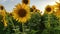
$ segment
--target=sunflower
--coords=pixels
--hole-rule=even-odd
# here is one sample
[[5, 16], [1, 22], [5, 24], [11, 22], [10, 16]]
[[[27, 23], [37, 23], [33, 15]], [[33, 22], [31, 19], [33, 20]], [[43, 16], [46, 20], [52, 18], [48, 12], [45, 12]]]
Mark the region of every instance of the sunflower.
[[35, 5], [33, 5], [32, 8], [34, 11], [36, 9]]
[[60, 10], [60, 3], [56, 2], [56, 3], [58, 5], [54, 6]]
[[6, 12], [4, 8], [4, 6], [0, 5], [0, 15], [2, 15], [2, 19], [4, 26], [7, 26], [7, 23], [5, 18], [6, 14]]
[[29, 18], [30, 20], [30, 11], [28, 6], [24, 5], [22, 5], [18, 4], [15, 9], [14, 8], [13, 15], [14, 19], [18, 20], [18, 22], [20, 22], [25, 23]]
[[60, 3], [56, 2], [56, 6], [55, 4], [54, 6], [55, 10], [54, 8], [55, 12], [55, 15], [60, 18]]
[[6, 15], [6, 11], [4, 7], [5, 6], [0, 5], [0, 15], [2, 15], [4, 17]]
[[55, 10], [54, 8], [55, 11], [60, 10], [60, 3], [56, 2], [56, 6], [55, 4], [54, 6]]
[[34, 4], [31, 9], [30, 7], [30, 12], [32, 13], [36, 12], [36, 8]]
[[4, 8], [4, 6], [0, 5], [0, 10], [3, 10]]
[[30, 3], [30, 0], [22, 0], [22, 3], [27, 5], [28, 4]]
[[49, 14], [53, 13], [54, 9], [54, 7], [49, 5], [47, 5], [45, 9], [45, 13]]
[[59, 11], [55, 12], [56, 17], [60, 18], [60, 11], [58, 10]]

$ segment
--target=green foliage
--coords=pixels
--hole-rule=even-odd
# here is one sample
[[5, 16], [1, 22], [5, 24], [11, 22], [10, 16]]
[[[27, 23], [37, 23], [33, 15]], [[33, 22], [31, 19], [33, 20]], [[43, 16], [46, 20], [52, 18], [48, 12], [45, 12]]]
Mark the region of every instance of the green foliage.
[[60, 23], [58, 18], [53, 14], [44, 14], [42, 17], [42, 22], [45, 26], [45, 28], [42, 33], [42, 34], [46, 33], [44, 34], [53, 34], [58, 33], [54, 30], [56, 30], [60, 32], [59, 30], [60, 28]]
[[[6, 27], [5, 28], [2, 21], [1, 20], [3, 19], [0, 19], [0, 34], [60, 34], [60, 19], [59, 19], [53, 14], [45, 14], [41, 16], [40, 13], [36, 12], [31, 14], [31, 19], [25, 23], [21, 23], [17, 21], [14, 19], [13, 18], [13, 17], [8, 14], [6, 15], [6, 19], [8, 22], [8, 26]], [[1, 18], [2, 18], [1, 14], [0, 17]]]
[[31, 33], [36, 34], [40, 31], [40, 29], [41, 17], [40, 13], [39, 13], [35, 12], [37, 13], [31, 14], [31, 19], [26, 23], [28, 24], [26, 24], [28, 28], [30, 31], [30, 32], [28, 33], [33, 34]]

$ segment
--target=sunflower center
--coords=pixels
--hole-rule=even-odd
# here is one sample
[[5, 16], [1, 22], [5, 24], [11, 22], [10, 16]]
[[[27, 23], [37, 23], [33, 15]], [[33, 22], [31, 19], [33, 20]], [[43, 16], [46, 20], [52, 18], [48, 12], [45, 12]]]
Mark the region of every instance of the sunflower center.
[[3, 10], [3, 6], [2, 7], [1, 5], [0, 10]]
[[49, 12], [51, 11], [51, 8], [49, 7], [45, 9]]
[[28, 4], [28, 0], [23, 0], [23, 3]]
[[27, 13], [25, 9], [21, 9], [19, 10], [18, 11], [18, 15], [21, 17], [25, 17]]

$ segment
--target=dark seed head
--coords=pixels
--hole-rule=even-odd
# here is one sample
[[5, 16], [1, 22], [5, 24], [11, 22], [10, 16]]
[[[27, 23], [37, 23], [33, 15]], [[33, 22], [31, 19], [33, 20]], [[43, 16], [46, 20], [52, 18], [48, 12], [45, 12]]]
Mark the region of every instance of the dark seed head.
[[46, 11], [50, 12], [51, 11], [51, 7], [47, 7], [49, 8], [46, 8]]
[[25, 17], [27, 13], [25, 9], [21, 9], [18, 11], [18, 15], [21, 17]]

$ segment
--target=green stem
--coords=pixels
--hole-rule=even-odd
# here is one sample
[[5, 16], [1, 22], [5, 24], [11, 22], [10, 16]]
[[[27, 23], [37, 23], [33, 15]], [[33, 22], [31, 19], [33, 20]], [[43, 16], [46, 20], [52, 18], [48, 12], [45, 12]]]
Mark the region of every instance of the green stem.
[[22, 34], [24, 34], [24, 23], [22, 23]]
[[49, 33], [50, 31], [50, 18], [51, 18], [49, 13], [48, 17], [48, 21], [49, 27], [48, 25], [49, 29]]

